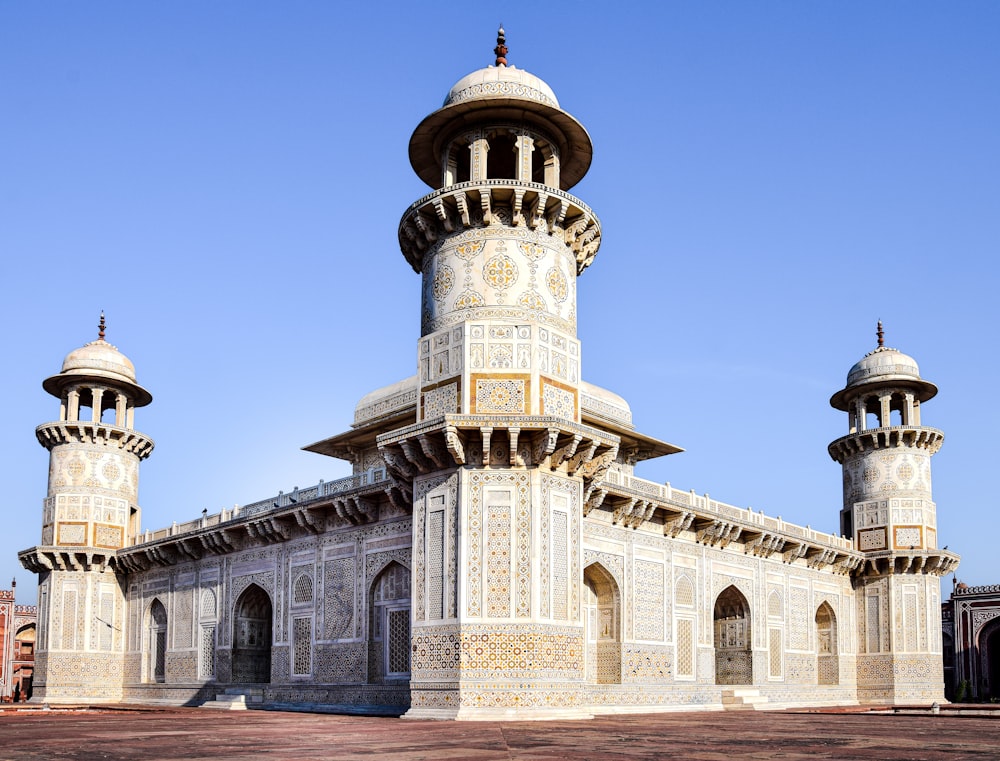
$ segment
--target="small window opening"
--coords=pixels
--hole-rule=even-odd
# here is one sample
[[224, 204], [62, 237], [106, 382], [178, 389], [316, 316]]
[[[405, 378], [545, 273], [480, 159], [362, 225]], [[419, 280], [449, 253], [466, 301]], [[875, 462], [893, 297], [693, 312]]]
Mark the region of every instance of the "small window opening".
[[487, 178], [492, 179], [516, 179], [516, 144], [513, 136], [508, 133], [500, 133], [490, 138], [487, 166]]
[[468, 143], [461, 142], [454, 145], [451, 152], [451, 162], [453, 165], [453, 171], [452, 184], [467, 182], [471, 180], [470, 158], [470, 148]]

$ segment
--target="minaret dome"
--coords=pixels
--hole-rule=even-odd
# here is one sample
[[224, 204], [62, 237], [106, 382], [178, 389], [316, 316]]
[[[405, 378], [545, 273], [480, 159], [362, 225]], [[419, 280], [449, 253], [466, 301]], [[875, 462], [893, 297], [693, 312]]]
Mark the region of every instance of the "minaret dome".
[[[498, 52], [497, 63], [466, 75], [451, 88], [441, 108], [424, 118], [412, 135], [409, 147], [410, 162], [417, 175], [432, 188], [436, 189], [476, 179], [509, 179], [537, 183], [563, 190], [571, 189], [588, 171], [594, 153], [590, 137], [581, 123], [561, 108], [552, 88], [537, 76], [511, 65]], [[501, 29], [497, 50], [507, 51]], [[488, 134], [473, 134], [487, 124]], [[475, 168], [476, 159], [487, 163], [485, 167]], [[527, 143], [516, 138], [530, 138]]]

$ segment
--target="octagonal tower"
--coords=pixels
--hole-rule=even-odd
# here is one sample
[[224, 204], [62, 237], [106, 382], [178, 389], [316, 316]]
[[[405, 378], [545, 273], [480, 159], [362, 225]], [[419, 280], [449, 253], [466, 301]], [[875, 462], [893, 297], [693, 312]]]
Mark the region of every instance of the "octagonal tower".
[[831, 406], [848, 413], [849, 433], [828, 445], [831, 457], [842, 465], [844, 482], [841, 530], [867, 558], [855, 579], [858, 620], [861, 624], [858, 647], [858, 691], [861, 702], [913, 703], [944, 699], [942, 662], [939, 578], [957, 567], [958, 557], [938, 548], [936, 511], [931, 492], [931, 457], [940, 449], [944, 436], [941, 431], [921, 424], [921, 405], [936, 395], [937, 386], [921, 378], [915, 359], [885, 345], [881, 321], [877, 323], [878, 347], [855, 364], [848, 373], [846, 386], [831, 397]]
[[102, 312], [98, 339], [68, 353], [60, 373], [44, 380], [42, 388], [60, 400], [59, 420], [37, 426], [36, 437], [50, 453], [48, 489], [44, 503], [41, 544], [18, 554], [22, 565], [39, 575], [38, 620], [35, 695], [46, 702], [114, 701], [122, 699], [125, 599], [113, 567], [115, 551], [128, 545], [139, 530], [138, 479], [140, 462], [151, 454], [153, 441], [134, 429], [134, 409], [151, 403], [151, 394], [137, 383], [133, 363], [105, 339], [105, 320]]
[[411, 716], [449, 718], [513, 717], [530, 708], [534, 715], [581, 715], [577, 686], [584, 677], [584, 627], [581, 615], [582, 507], [588, 487], [616, 456], [620, 440], [615, 433], [581, 424], [581, 350], [576, 331], [576, 279], [594, 259], [601, 241], [599, 221], [587, 205], [567, 192], [589, 169], [593, 147], [583, 126], [561, 108], [551, 88], [536, 76], [507, 64], [503, 29], [499, 30], [495, 64], [464, 77], [450, 90], [442, 107], [425, 118], [414, 131], [408, 151], [413, 169], [434, 190], [410, 206], [399, 224], [399, 242], [406, 260], [422, 277], [421, 335], [418, 348], [417, 425], [378, 436], [379, 449], [398, 482], [413, 484], [413, 576]]
[[451, 88], [442, 107], [425, 118], [414, 131], [408, 151], [414, 171], [435, 190], [417, 201], [405, 212], [398, 228], [401, 251], [423, 281], [419, 357], [418, 421], [446, 413], [555, 415], [579, 422], [580, 346], [576, 336], [576, 278], [594, 260], [601, 242], [600, 222], [587, 205], [566, 191], [581, 179], [591, 163], [592, 145], [583, 125], [561, 109], [551, 87], [534, 75], [507, 65], [501, 28], [495, 65], [469, 74]]
[[[309, 446], [308, 450], [351, 460], [358, 474], [383, 461], [387, 472], [385, 491], [395, 510], [412, 513], [410, 650], [388, 654], [394, 679], [409, 679], [412, 718], [529, 718], [589, 715], [590, 704], [580, 687], [587, 683], [583, 518], [606, 497], [601, 482], [612, 463], [629, 474], [635, 462], [681, 450], [635, 431], [626, 401], [582, 380], [582, 351], [577, 335], [576, 279], [592, 263], [601, 243], [600, 222], [587, 205], [568, 192], [585, 174], [593, 157], [590, 139], [582, 125], [561, 107], [552, 89], [538, 77], [507, 64], [503, 29], [499, 30], [495, 64], [462, 77], [449, 91], [442, 106], [421, 121], [410, 140], [409, 157], [415, 172], [433, 189], [403, 212], [398, 237], [405, 260], [421, 277], [421, 325], [415, 376], [367, 395], [356, 408], [353, 430]], [[619, 518], [637, 521], [650, 505], [635, 498], [621, 507]], [[608, 674], [621, 668], [614, 653], [599, 655]], [[398, 632], [403, 612], [376, 624]], [[361, 505], [357, 511], [372, 514], [375, 506]]]

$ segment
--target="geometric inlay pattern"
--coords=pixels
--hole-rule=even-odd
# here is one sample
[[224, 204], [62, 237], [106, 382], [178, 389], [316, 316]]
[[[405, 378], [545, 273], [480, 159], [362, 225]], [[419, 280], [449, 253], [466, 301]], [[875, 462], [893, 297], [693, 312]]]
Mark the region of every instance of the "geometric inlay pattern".
[[425, 391], [422, 395], [423, 411], [423, 419], [428, 420], [448, 414], [455, 414], [458, 410], [458, 382], [452, 382], [439, 387]]
[[525, 414], [525, 381], [520, 379], [504, 379], [500, 380], [476, 379], [476, 412], [481, 413], [502, 413]]
[[573, 392], [555, 386], [550, 383], [542, 383], [542, 415], [553, 416], [574, 420], [576, 416], [576, 400]]

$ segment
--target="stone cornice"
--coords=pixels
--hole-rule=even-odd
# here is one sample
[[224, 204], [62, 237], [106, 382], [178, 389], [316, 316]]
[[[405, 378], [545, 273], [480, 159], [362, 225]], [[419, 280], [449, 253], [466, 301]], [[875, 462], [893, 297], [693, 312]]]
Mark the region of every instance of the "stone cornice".
[[141, 460], [149, 456], [155, 446], [153, 440], [137, 431], [103, 423], [97, 423], [82, 421], [62, 421], [42, 424], [36, 428], [36, 436], [40, 444], [50, 451], [58, 445], [69, 443], [101, 444], [118, 448], [136, 455]]
[[952, 572], [958, 567], [960, 559], [956, 554], [945, 550], [930, 549], [923, 550], [868, 552], [864, 553], [865, 562], [859, 569], [857, 575], [866, 577], [908, 574], [919, 574], [932, 575], [940, 577]]
[[591, 480], [594, 476], [595, 461], [609, 464], [618, 453], [620, 438], [614, 434], [558, 417], [521, 415], [456, 415], [447, 415], [380, 435], [377, 443], [390, 471], [400, 480], [409, 480], [417, 475], [459, 466], [488, 467], [544, 467]]
[[841, 464], [848, 458], [854, 455], [869, 451], [903, 447], [926, 449], [931, 456], [940, 449], [944, 439], [944, 433], [938, 429], [922, 426], [890, 426], [851, 433], [836, 440], [828, 445], [828, 451], [832, 459]]
[[[504, 179], [490, 179], [452, 185], [425, 196], [410, 206], [403, 215], [399, 226], [398, 235], [401, 251], [416, 273], [422, 273], [424, 255], [439, 238], [463, 228], [490, 225], [494, 220], [493, 208], [502, 205], [510, 208], [513, 227], [523, 226], [551, 235], [561, 235], [563, 241], [575, 254], [578, 275], [590, 265], [596, 255], [601, 243], [601, 222], [586, 204], [564, 191], [538, 183]], [[483, 221], [477, 223], [480, 212]], [[475, 215], [473, 209], [481, 210]]]
[[344, 527], [365, 525], [374, 522], [378, 516], [377, 506], [380, 500], [388, 499], [398, 512], [409, 511], [411, 503], [409, 484], [402, 484], [381, 471], [379, 478], [361, 474], [289, 494], [282, 494], [270, 501], [255, 503], [237, 511], [228, 511], [142, 536], [132, 545], [117, 551], [94, 552], [88, 549], [34, 548], [20, 553], [21, 563], [30, 570], [83, 570], [99, 563], [128, 572], [198, 560], [207, 556], [225, 554], [255, 546], [267, 546], [303, 536], [320, 534], [330, 530], [329, 521], [334, 520]]
[[691, 493], [674, 490], [667, 486], [613, 472], [602, 479], [595, 491], [596, 496], [583, 507], [585, 516], [595, 509], [610, 511], [612, 523], [632, 528], [660, 526], [665, 536], [721, 549], [742, 548], [745, 554], [768, 558], [776, 555], [789, 564], [799, 561], [811, 568], [828, 570], [847, 576], [860, 568], [865, 556], [854, 549], [852, 541], [780, 521], [762, 514], [725, 505]]
[[102, 572], [112, 565], [116, 552], [112, 550], [86, 547], [72, 547], [38, 546], [18, 552], [18, 559], [27, 570], [37, 574], [52, 570], [75, 572], [97, 570]]

